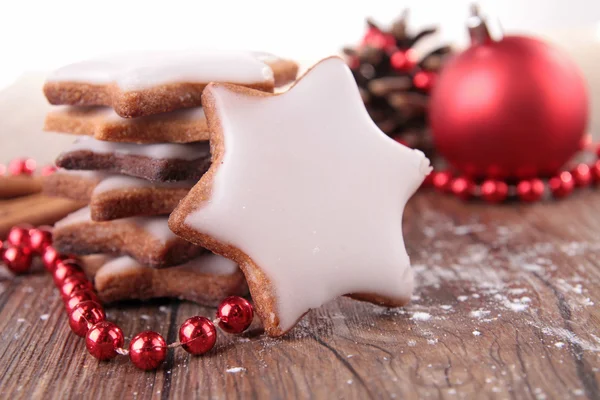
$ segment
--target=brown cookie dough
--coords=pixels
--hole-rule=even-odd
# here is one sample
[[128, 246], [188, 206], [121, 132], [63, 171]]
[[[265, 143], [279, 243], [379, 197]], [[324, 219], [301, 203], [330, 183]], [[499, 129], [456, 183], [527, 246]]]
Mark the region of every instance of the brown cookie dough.
[[199, 141], [207, 141], [210, 135], [202, 108], [194, 108], [156, 115], [137, 118], [123, 118], [117, 115], [111, 108], [103, 107], [57, 107], [57, 109], [50, 112], [46, 115], [44, 130], [48, 131], [90, 136], [102, 141], [137, 143], [141, 144], [158, 143], [187, 143]]
[[93, 222], [90, 217], [90, 211], [87, 207], [69, 215], [56, 223], [53, 235], [54, 245], [60, 252], [81, 255], [104, 253], [117, 256], [128, 255], [136, 259], [139, 263], [156, 268], [168, 267], [184, 263], [198, 256], [206, 250], [177, 237], [168, 229], [166, 217], [136, 217], [104, 222]]
[[109, 303], [118, 301], [135, 299], [144, 300], [163, 297], [184, 299], [208, 306], [216, 306], [224, 298], [232, 295], [245, 296], [248, 291], [244, 276], [233, 262], [208, 252], [184, 264], [161, 270], [148, 267], [127, 256], [116, 258], [98, 255], [83, 257], [84, 269], [88, 275], [94, 277], [94, 284], [99, 297], [104, 302]]
[[207, 142], [199, 142], [187, 144], [136, 144], [103, 142], [87, 137], [81, 137], [68, 149], [57, 158], [56, 163], [58, 167], [70, 170], [91, 170], [115, 173], [146, 179], [155, 182], [198, 180], [210, 166], [210, 150]]

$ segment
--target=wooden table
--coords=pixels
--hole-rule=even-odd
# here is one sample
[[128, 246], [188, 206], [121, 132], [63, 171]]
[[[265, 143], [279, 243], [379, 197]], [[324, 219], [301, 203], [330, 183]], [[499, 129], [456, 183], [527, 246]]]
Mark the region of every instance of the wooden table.
[[[564, 201], [533, 205], [494, 206], [483, 204], [467, 204], [432, 192], [419, 193], [411, 202], [405, 214], [406, 242], [419, 282], [411, 306], [390, 310], [344, 298], [309, 313], [291, 333], [277, 340], [263, 336], [256, 320], [254, 329], [242, 336], [220, 335], [215, 349], [203, 357], [192, 357], [180, 349], [170, 353], [163, 367], [154, 372], [139, 371], [124, 358], [111, 362], [99, 362], [87, 354], [83, 340], [71, 334], [60, 300], [47, 275], [40, 273], [0, 281], [0, 398], [121, 398], [160, 399], [201, 397], [208, 398], [303, 398], [342, 399], [417, 398], [538, 399], [599, 398], [600, 314], [600, 192], [586, 191]], [[176, 300], [146, 304], [129, 304], [107, 309], [109, 318], [121, 326], [128, 336], [146, 329], [158, 330], [171, 342], [176, 339], [178, 327], [189, 315], [212, 315], [214, 310]]]

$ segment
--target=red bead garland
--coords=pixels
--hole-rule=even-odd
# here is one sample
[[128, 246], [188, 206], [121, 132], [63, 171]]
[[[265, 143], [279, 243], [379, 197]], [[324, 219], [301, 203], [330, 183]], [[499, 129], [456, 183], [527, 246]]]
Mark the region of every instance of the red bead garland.
[[219, 320], [219, 327], [225, 331], [231, 333], [240, 333], [247, 329], [252, 322], [254, 314], [252, 305], [245, 299], [237, 296], [230, 296], [223, 300], [218, 307], [217, 312], [217, 317]]
[[33, 227], [25, 225], [19, 225], [12, 228], [9, 232], [7, 238], [8, 243], [14, 246], [23, 247], [29, 247], [30, 241], [29, 230]]
[[186, 320], [181, 326], [179, 332], [179, 340], [184, 350], [194, 355], [204, 354], [213, 348], [216, 342], [216, 330], [214, 324], [207, 318], [200, 316], [196, 316]]
[[102, 306], [94, 301], [84, 301], [75, 306], [69, 316], [69, 324], [73, 332], [80, 337], [85, 337], [91, 326], [105, 320], [105, 314]]
[[101, 321], [90, 328], [86, 336], [86, 347], [91, 355], [100, 360], [109, 360], [117, 356], [117, 349], [123, 348], [124, 342], [124, 338], [122, 330], [116, 324], [106, 321]]
[[167, 347], [165, 340], [160, 334], [152, 331], [145, 331], [134, 337], [131, 342], [129, 348], [129, 356], [134, 365], [143, 370], [150, 370], [155, 369], [166, 359]]
[[[86, 338], [86, 346], [91, 355], [100, 360], [109, 360], [120, 354], [129, 356], [134, 365], [145, 370], [157, 368], [165, 359], [168, 348], [180, 346], [193, 355], [203, 354], [211, 350], [216, 342], [216, 328], [212, 321], [204, 317], [198, 316], [190, 318], [183, 323], [179, 331], [179, 342], [168, 345], [160, 334], [150, 331], [143, 332], [134, 337], [130, 343], [128, 350], [124, 349], [124, 339], [122, 330], [112, 322], [105, 321], [106, 315], [90, 281], [86, 277], [75, 256], [60, 254], [52, 245], [52, 233], [49, 227], [30, 228], [22, 226], [14, 229], [13, 241], [28, 246], [14, 246], [12, 242], [10, 247], [5, 250], [0, 240], [0, 256], [9, 269], [20, 274], [29, 269], [34, 252], [42, 257], [45, 269], [52, 273], [53, 279], [63, 299], [71, 330], [77, 335]], [[217, 310], [219, 326], [224, 332], [241, 333], [252, 324], [254, 313], [252, 305], [245, 299], [235, 296], [231, 296], [222, 301]]]

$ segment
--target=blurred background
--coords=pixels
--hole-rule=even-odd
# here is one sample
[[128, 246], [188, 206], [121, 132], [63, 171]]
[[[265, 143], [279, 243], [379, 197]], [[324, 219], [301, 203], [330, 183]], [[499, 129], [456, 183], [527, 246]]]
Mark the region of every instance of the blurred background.
[[[40, 163], [50, 162], [62, 147], [74, 138], [43, 134], [40, 129], [47, 106], [41, 92], [41, 86], [46, 72], [62, 65], [98, 55], [136, 49], [168, 49], [199, 47], [263, 50], [298, 60], [306, 67], [324, 56], [339, 54], [343, 46], [356, 44], [365, 32], [364, 17], [371, 17], [384, 26], [397, 17], [405, 7], [410, 10], [409, 31], [431, 26], [439, 27], [438, 33], [419, 44], [418, 52], [443, 42], [459, 49], [469, 44], [465, 25], [471, 0], [414, 0], [404, 1], [374, 0], [362, 2], [311, 0], [292, 2], [269, 0], [237, 1], [121, 1], [107, 0], [95, 2], [56, 0], [47, 2], [22, 0], [17, 2], [0, 2], [0, 42], [2, 46], [0, 70], [0, 116], [3, 125], [0, 134], [0, 162], [5, 163], [11, 158], [25, 156], [36, 158]], [[580, 67], [588, 83], [591, 97], [591, 115], [590, 130], [597, 137], [600, 130], [600, 37], [600, 1], [586, 0], [498, 0], [477, 2], [495, 34], [502, 29], [506, 32], [531, 34], [552, 42], [567, 52]]]

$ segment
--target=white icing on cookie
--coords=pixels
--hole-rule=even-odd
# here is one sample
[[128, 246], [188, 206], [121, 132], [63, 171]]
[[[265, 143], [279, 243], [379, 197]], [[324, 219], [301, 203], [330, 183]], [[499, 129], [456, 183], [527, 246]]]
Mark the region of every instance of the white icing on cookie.
[[267, 59], [263, 52], [256, 56], [250, 52], [244, 52], [204, 50], [187, 50], [183, 51], [159, 51], [133, 52], [89, 60], [65, 66], [56, 70], [49, 76], [48, 81], [82, 82], [99, 85], [115, 83], [121, 90], [130, 91], [151, 88], [159, 85], [182, 82], [189, 83], [207, 83], [215, 81], [242, 84], [272, 83], [274, 79], [272, 69], [264, 63]]
[[100, 181], [95, 187], [92, 194], [99, 194], [113, 190], [117, 190], [135, 188], [163, 188], [167, 189], [172, 188], [174, 189], [179, 188], [192, 188], [197, 181], [193, 181], [161, 182], [152, 182], [144, 179], [120, 175], [112, 175]]
[[78, 170], [69, 170], [61, 168], [57, 168], [55, 173], [61, 175], [67, 175], [79, 177], [86, 179], [102, 179], [110, 175], [100, 171]]
[[[238, 270], [237, 264], [232, 261], [220, 256], [213, 254], [205, 254], [186, 263], [169, 268], [169, 272], [176, 268], [192, 270], [199, 274], [222, 275], [230, 275], [234, 273]], [[123, 256], [111, 260], [102, 266], [100, 270], [97, 272], [96, 279], [109, 275], [124, 273], [133, 269], [144, 268], [153, 268], [140, 263], [131, 257], [127, 256]]]
[[171, 240], [176, 238], [176, 236], [168, 227], [168, 217], [164, 216], [142, 217], [132, 217], [109, 221], [99, 222], [93, 222], [91, 219], [90, 207], [85, 207], [70, 214], [55, 224], [56, 228], [61, 228], [82, 223], [88, 223], [88, 222], [105, 226], [123, 224], [134, 224], [151, 235], [154, 238], [162, 243], [166, 243]]
[[205, 157], [210, 153], [210, 147], [208, 142], [200, 142], [184, 144], [160, 143], [162, 144], [139, 144], [110, 142], [97, 140], [91, 137], [81, 136], [62, 154], [66, 153], [85, 150], [101, 154], [136, 155], [156, 159], [172, 159], [193, 160]]
[[405, 204], [430, 171], [429, 161], [422, 153], [399, 144], [379, 130], [366, 111], [349, 68], [338, 58], [329, 58], [319, 63], [289, 91], [281, 95], [264, 97], [243, 95], [218, 84], [207, 89], [215, 99], [215, 110], [207, 111], [207, 118], [219, 121], [224, 137], [224, 157], [215, 174], [210, 199], [185, 218], [185, 223], [193, 229], [239, 249], [253, 260], [271, 282], [281, 329], [286, 332], [305, 312], [341, 295], [353, 293], [370, 293], [396, 299], [410, 299], [413, 287], [413, 275], [404, 245], [401, 222]]

